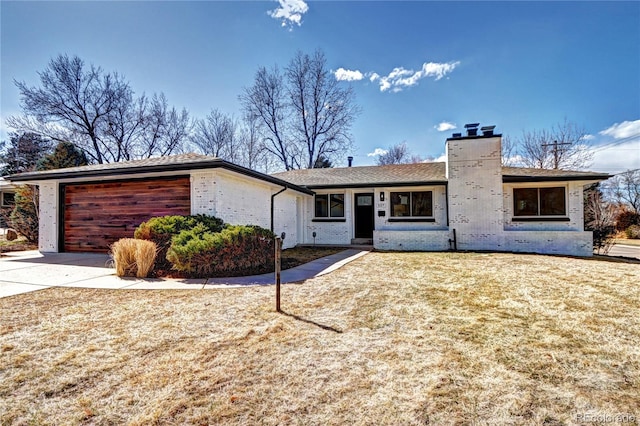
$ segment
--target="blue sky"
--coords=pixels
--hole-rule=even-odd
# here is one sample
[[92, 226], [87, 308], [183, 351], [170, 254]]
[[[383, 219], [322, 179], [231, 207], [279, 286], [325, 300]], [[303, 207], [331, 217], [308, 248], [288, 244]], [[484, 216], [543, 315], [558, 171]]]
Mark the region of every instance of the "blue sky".
[[4, 1], [0, 2], [1, 36], [1, 136], [6, 139], [5, 117], [19, 113], [19, 94], [12, 81], [16, 79], [36, 86], [39, 72], [58, 54], [75, 55], [108, 71], [123, 73], [137, 93], [164, 92], [172, 105], [186, 108], [193, 117], [203, 117], [213, 108], [240, 116], [239, 93], [251, 84], [258, 66], [286, 65], [298, 49], [310, 53], [319, 48], [325, 52], [329, 68], [353, 88], [362, 111], [353, 128], [355, 165], [374, 164], [370, 152], [404, 141], [415, 155], [437, 157], [443, 155], [445, 139], [471, 121], [495, 125], [500, 133], [517, 137], [524, 130], [548, 128], [566, 119], [585, 127], [596, 155], [592, 170], [614, 173], [640, 167], [640, 2], [552, 2], [318, 1], [282, 0], [278, 1], [112, 2], [22, 2]]

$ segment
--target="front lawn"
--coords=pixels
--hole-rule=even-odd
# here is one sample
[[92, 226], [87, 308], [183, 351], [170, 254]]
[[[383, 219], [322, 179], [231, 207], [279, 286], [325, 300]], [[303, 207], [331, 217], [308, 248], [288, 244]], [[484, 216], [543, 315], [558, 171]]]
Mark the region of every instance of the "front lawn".
[[640, 413], [640, 265], [549, 256], [464, 253], [379, 253], [373, 252], [332, 273], [300, 284], [282, 286], [283, 315], [274, 312], [274, 286], [221, 290], [139, 291], [56, 288], [0, 299], [0, 424], [267, 424], [335, 425], [400, 424], [585, 424], [597, 416], [626, 416], [637, 423]]

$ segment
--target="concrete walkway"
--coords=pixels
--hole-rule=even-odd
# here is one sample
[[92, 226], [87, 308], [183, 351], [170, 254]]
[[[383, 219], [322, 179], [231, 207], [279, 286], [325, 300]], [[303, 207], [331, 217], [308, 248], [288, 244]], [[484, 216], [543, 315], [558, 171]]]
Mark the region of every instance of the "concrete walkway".
[[[37, 251], [5, 253], [0, 259], [0, 297], [4, 297], [51, 287], [72, 287], [118, 289], [212, 289], [275, 284], [274, 273], [244, 277], [197, 279], [154, 279], [120, 278], [116, 276], [108, 255], [83, 253], [52, 253], [42, 254]], [[349, 249], [333, 255], [327, 256], [297, 267], [282, 271], [281, 276], [281, 283], [299, 282], [329, 273], [369, 252], [364, 250]]]

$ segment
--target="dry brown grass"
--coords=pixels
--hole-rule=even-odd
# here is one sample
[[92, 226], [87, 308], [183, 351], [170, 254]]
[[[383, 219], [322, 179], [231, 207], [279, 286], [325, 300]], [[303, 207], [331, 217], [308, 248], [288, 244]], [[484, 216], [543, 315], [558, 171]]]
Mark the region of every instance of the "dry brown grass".
[[124, 238], [117, 241], [111, 245], [111, 251], [117, 276], [122, 277], [134, 277], [143, 278], [148, 277], [153, 267], [157, 252], [157, 245], [152, 241], [129, 238]]
[[580, 424], [583, 415], [640, 416], [640, 265], [532, 255], [454, 253], [372, 253], [331, 274], [282, 289], [284, 314], [274, 313], [274, 288], [268, 287], [205, 291], [114, 291], [58, 288], [0, 299], [0, 424], [312, 424], [396, 424]]

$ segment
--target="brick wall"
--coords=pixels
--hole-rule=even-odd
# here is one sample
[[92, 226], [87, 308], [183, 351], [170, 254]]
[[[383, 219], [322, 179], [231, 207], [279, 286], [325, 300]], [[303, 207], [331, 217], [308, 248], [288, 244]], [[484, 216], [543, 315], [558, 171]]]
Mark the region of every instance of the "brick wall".
[[[214, 171], [200, 172], [192, 172], [191, 177], [191, 188], [192, 214], [206, 214], [215, 216], [230, 224], [247, 225], [256, 225], [270, 230], [271, 224], [271, 196], [283, 188], [225, 170], [218, 169]], [[286, 231], [286, 237], [282, 247], [287, 248], [295, 246], [299, 241], [297, 233], [297, 198], [305, 195], [289, 190], [276, 196], [274, 203], [274, 232], [278, 235]]]
[[58, 252], [58, 183], [48, 181], [40, 183], [39, 188], [39, 194], [40, 198], [39, 203], [39, 250], [42, 252]]

